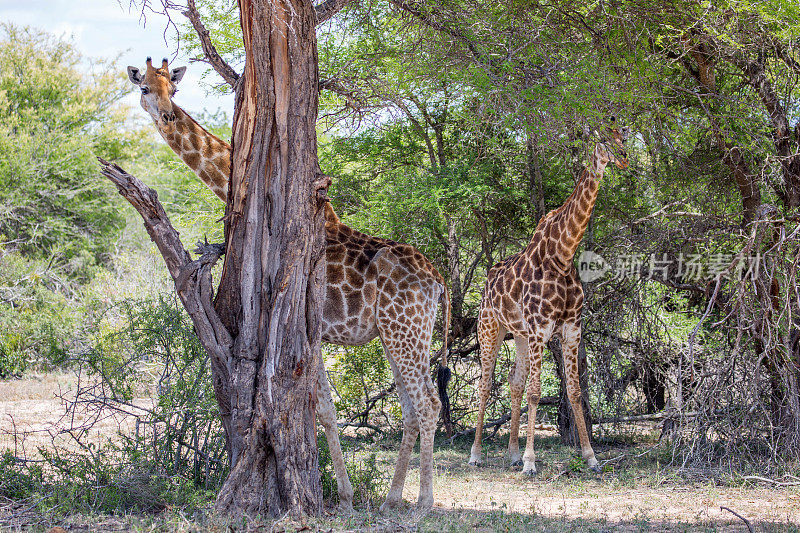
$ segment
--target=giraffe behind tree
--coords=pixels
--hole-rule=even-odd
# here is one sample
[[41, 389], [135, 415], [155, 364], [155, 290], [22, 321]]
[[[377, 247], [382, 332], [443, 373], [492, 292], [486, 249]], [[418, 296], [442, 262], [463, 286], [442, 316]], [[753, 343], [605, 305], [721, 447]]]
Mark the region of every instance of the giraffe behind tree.
[[[403, 434], [392, 484], [382, 509], [394, 507], [400, 503], [410, 457], [416, 440], [420, 435], [420, 484], [418, 504], [422, 509], [432, 507], [433, 440], [440, 408], [449, 404], [446, 390], [449, 373], [447, 366], [447, 339], [450, 323], [450, 299], [445, 280], [429, 260], [412, 246], [363, 234], [343, 224], [328, 201], [325, 205], [326, 257], [326, 283], [322, 322], [322, 342], [358, 347], [379, 336], [394, 375], [402, 410]], [[144, 75], [135, 67], [128, 67], [129, 78], [142, 92], [141, 105], [152, 117], [158, 130], [170, 146], [212, 191], [227, 202], [232, 152], [230, 144], [209, 133], [171, 100], [186, 67], [169, 70], [167, 59], [157, 70], [149, 57]], [[322, 360], [317, 371], [319, 388], [317, 414], [325, 430], [337, 479], [339, 499], [345, 507], [352, 507], [353, 490], [347, 475], [338, 435], [335, 409]], [[443, 310], [443, 347], [437, 380], [439, 387], [438, 398], [429, 372], [429, 355], [433, 328], [439, 300]], [[450, 423], [446, 409], [443, 413], [446, 426]]]
[[231, 146], [202, 127], [181, 108], [171, 101], [177, 90], [177, 85], [185, 75], [186, 67], [179, 67], [169, 71], [167, 59], [163, 59], [161, 68], [153, 67], [151, 58], [148, 56], [144, 75], [138, 68], [129, 66], [127, 70], [131, 82], [138, 86], [141, 92], [141, 105], [151, 116], [158, 131], [170, 147], [222, 201], [226, 200], [231, 167]]
[[[513, 333], [517, 351], [517, 357], [509, 381], [512, 414], [510, 429], [509, 454], [513, 466], [523, 466], [523, 473], [536, 475], [534, 444], [536, 413], [541, 393], [541, 365], [544, 346], [555, 333], [561, 340], [567, 393], [575, 420], [583, 457], [592, 469], [597, 470], [598, 464], [591, 446], [583, 415], [578, 365], [578, 351], [581, 334], [581, 315], [584, 297], [583, 290], [573, 259], [590, 219], [605, 168], [611, 162], [624, 169], [628, 158], [623, 146], [628, 136], [628, 129], [609, 128], [605, 136], [596, 143], [588, 164], [579, 178], [572, 193], [562, 206], [550, 212], [540, 220], [529, 244], [525, 249], [493, 266], [488, 273], [478, 319], [478, 338], [480, 346], [481, 372], [478, 419], [469, 464], [481, 465], [481, 443], [485, 410], [490, 391], [497, 355], [507, 332]], [[528, 416], [527, 442], [524, 457], [519, 452], [519, 432], [521, 401], [530, 370], [531, 376], [527, 384]]]

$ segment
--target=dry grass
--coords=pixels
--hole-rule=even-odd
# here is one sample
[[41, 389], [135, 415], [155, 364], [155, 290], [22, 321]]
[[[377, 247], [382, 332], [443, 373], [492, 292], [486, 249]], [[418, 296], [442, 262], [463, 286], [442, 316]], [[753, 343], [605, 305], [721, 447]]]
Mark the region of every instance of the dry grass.
[[[396, 514], [385, 516], [375, 512], [379, 500], [345, 518], [331, 512], [322, 518], [301, 522], [289, 520], [232, 523], [202, 514], [187, 516], [178, 508], [156, 515], [132, 515], [99, 517], [40, 515], [26, 523], [35, 530], [59, 524], [69, 531], [252, 531], [303, 531], [303, 527], [319, 531], [583, 531], [747, 531], [743, 522], [719, 507], [729, 507], [749, 520], [757, 531], [800, 531], [800, 488], [749, 485], [731, 476], [714, 481], [690, 482], [663, 466], [668, 459], [665, 449], [649, 445], [631, 447], [626, 445], [596, 446], [599, 460], [607, 462], [604, 473], [596, 476], [584, 468], [576, 450], [562, 446], [553, 435], [537, 435], [536, 449], [540, 460], [538, 477], [532, 480], [509, 468], [503, 437], [485, 445], [486, 466], [477, 469], [466, 466], [470, 442], [465, 439], [449, 446], [440, 441], [436, 452], [435, 509], [419, 517], [410, 505]], [[0, 448], [13, 448], [14, 441], [10, 434], [15, 428], [32, 430], [28, 444], [52, 445], [51, 434], [65, 407], [54, 395], [75, 386], [74, 377], [68, 374], [48, 374], [0, 383]], [[376, 443], [358, 442], [356, 455], [377, 451], [380, 468], [388, 478], [392, 471], [397, 443], [394, 438]], [[114, 435], [127, 421], [108, 417], [95, 429], [97, 440]], [[404, 495], [407, 501], [414, 502], [418, 485], [417, 459], [413, 460]]]
[[[57, 446], [73, 450], [77, 448], [76, 442], [66, 429], [91, 425], [91, 430], [81, 437], [84, 444], [92, 443], [98, 445], [117, 435], [119, 431], [132, 431], [132, 420], [110, 411], [99, 413], [76, 409], [74, 415], [65, 420], [66, 404], [62, 398], [68, 399], [73, 395], [78, 382], [75, 373], [47, 373], [32, 373], [20, 379], [0, 381], [0, 450], [9, 449], [21, 456], [35, 457], [37, 448]], [[135, 399], [134, 404], [146, 408], [153, 404], [150, 398]]]

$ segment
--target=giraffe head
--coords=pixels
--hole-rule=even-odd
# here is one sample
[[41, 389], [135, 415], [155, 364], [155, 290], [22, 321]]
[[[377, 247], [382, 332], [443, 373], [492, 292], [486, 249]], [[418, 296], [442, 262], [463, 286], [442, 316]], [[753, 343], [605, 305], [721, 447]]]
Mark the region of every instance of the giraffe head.
[[163, 59], [161, 68], [153, 68], [152, 60], [149, 56], [146, 62], [147, 66], [143, 75], [138, 67], [128, 66], [127, 70], [130, 81], [141, 89], [141, 98], [140, 103], [144, 110], [148, 112], [159, 127], [164, 128], [172, 126], [176, 118], [173, 109], [172, 98], [177, 90], [177, 86], [186, 71], [186, 67], [180, 67], [169, 70], [167, 58]]
[[595, 161], [604, 167], [610, 163], [615, 164], [618, 168], [623, 169], [628, 166], [628, 155], [625, 146], [631, 129], [627, 127], [617, 128], [615, 124], [615, 117], [610, 117], [610, 124], [606, 129], [603, 135], [598, 135], [599, 139], [595, 147], [593, 157]]

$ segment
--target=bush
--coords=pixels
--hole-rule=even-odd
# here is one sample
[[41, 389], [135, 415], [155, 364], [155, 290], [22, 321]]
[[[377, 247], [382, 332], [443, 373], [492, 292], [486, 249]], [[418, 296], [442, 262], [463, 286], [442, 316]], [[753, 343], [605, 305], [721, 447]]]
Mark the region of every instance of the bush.
[[351, 347], [333, 346], [325, 348], [334, 359], [332, 366], [328, 364], [328, 375], [336, 395], [335, 404], [339, 418], [345, 418], [350, 424], [360, 427], [366, 427], [376, 431], [385, 426], [396, 427], [401, 419], [401, 412], [397, 396], [393, 391], [393, 375], [379, 339], [376, 339], [364, 345]]
[[113, 116], [113, 104], [129, 90], [109, 63], [93, 60], [99, 71], [88, 76], [83, 73], [80, 55], [72, 44], [33, 29], [3, 23], [0, 27], [0, 204], [9, 207], [0, 211], [0, 241], [28, 257], [47, 260], [56, 264], [72, 279], [89, 279], [95, 265], [107, 262], [110, 245], [123, 226], [114, 189], [98, 174], [95, 152], [115, 137], [116, 130], [108, 125], [123, 118]]
[[[44, 463], [21, 463], [9, 456], [0, 463], [0, 494], [12, 498], [42, 495], [42, 505], [72, 512], [158, 511], [170, 506], [195, 507], [207, 504], [220, 487], [228, 468], [223, 436], [208, 365], [208, 357], [200, 345], [191, 323], [174, 295], [142, 300], [128, 300], [106, 310], [88, 325], [89, 348], [74, 357], [73, 364], [82, 377], [73, 401], [68, 402], [68, 411], [57, 433], [73, 436], [66, 446], [54, 436], [53, 446], [36, 450]], [[117, 434], [105, 434], [99, 443], [94, 422], [118, 414], [123, 421]]]
[[[370, 453], [364, 457], [356, 458], [354, 452], [343, 447], [346, 460], [346, 467], [354, 492], [354, 505], [363, 507], [372, 505], [384, 498], [388, 487], [388, 480], [386, 474], [377, 467], [377, 457], [375, 453]], [[320, 433], [318, 437], [319, 463], [320, 473], [324, 499], [333, 502], [338, 502], [338, 496], [336, 479], [329, 448], [324, 434]]]
[[62, 365], [66, 360], [69, 342], [77, 321], [75, 312], [65, 297], [54, 289], [59, 280], [47, 269], [47, 265], [40, 261], [27, 260], [17, 253], [8, 253], [0, 257], [0, 379], [21, 374], [36, 361], [46, 367]]

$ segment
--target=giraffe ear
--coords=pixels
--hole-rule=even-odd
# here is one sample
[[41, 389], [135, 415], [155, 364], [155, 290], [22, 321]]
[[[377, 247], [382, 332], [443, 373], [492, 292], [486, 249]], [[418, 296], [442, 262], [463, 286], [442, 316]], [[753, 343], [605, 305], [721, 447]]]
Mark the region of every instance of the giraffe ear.
[[179, 67], [172, 70], [170, 74], [170, 79], [173, 84], [178, 84], [184, 75], [187, 67], [183, 66], [184, 67]]
[[127, 69], [128, 76], [131, 82], [136, 85], [140, 85], [143, 80], [143, 76], [142, 76], [139, 68], [131, 66], [128, 66]]

